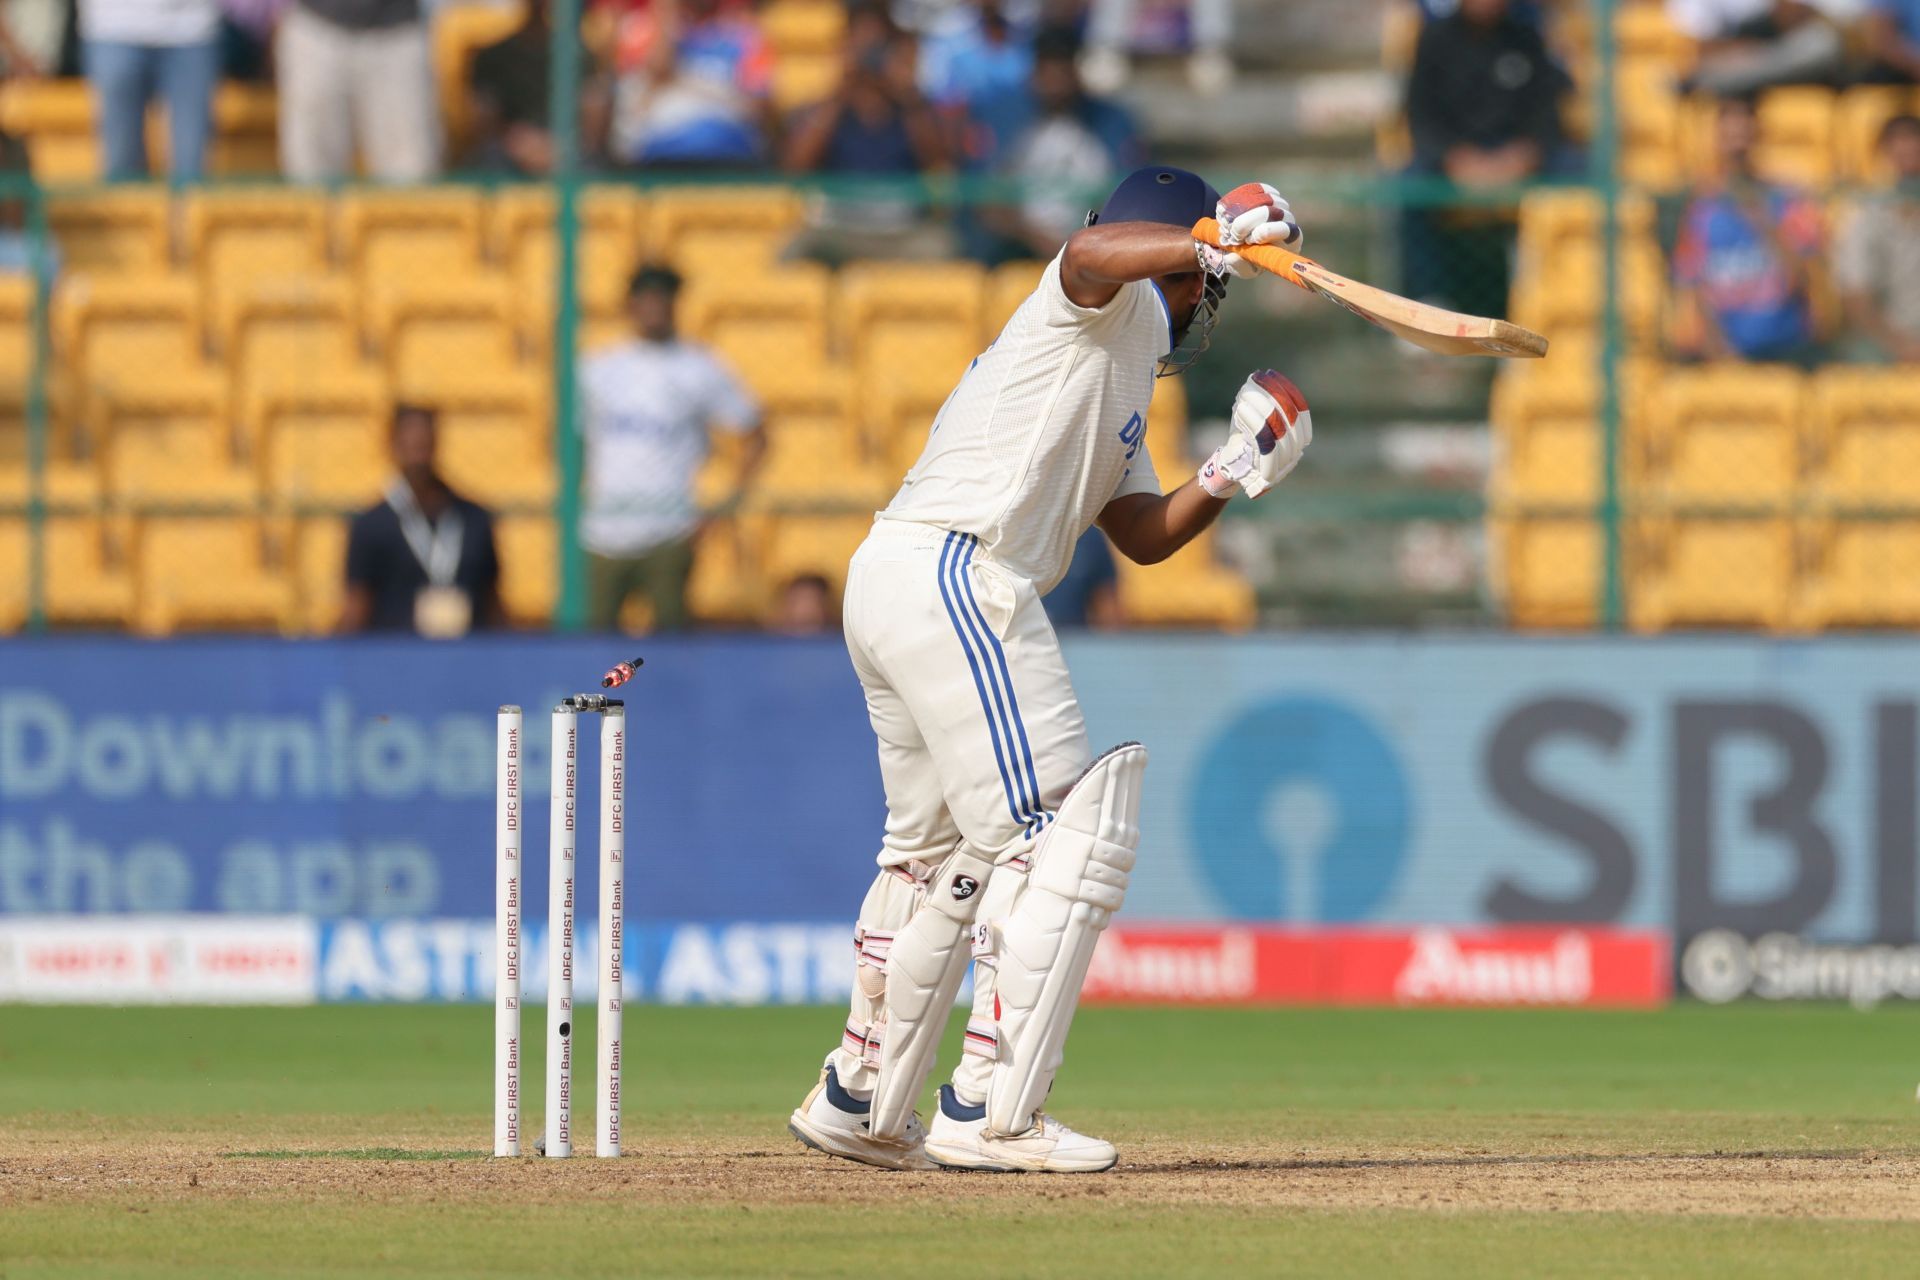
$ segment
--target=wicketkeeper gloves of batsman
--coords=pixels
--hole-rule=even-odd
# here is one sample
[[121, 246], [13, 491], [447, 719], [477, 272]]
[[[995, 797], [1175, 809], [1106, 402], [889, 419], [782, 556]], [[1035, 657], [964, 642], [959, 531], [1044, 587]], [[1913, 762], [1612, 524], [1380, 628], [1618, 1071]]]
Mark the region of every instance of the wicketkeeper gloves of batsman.
[[1198, 484], [1215, 498], [1228, 498], [1237, 484], [1251, 498], [1259, 498], [1297, 466], [1312, 438], [1311, 415], [1302, 392], [1289, 379], [1271, 369], [1251, 374], [1236, 396], [1232, 412], [1229, 439], [1199, 468]]

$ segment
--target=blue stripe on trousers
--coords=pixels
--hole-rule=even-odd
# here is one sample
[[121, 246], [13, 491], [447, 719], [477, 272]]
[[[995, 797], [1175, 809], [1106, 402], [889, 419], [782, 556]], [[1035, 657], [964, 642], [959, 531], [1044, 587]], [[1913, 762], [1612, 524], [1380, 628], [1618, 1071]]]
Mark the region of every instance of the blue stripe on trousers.
[[[961, 577], [967, 598], [987, 637], [1006, 691], [1012, 722], [1018, 734], [1021, 759], [1016, 765], [1016, 782], [1020, 763], [1024, 764], [1029, 810], [1037, 826], [1043, 827], [1052, 819], [1042, 806], [1034, 762], [1004, 651], [996, 634], [988, 627], [972, 590], [970, 580], [963, 573]], [[971, 535], [964, 535], [969, 541], [965, 562], [969, 566], [979, 540]]]
[[960, 535], [949, 532], [941, 553], [938, 582], [942, 600], [969, 664], [987, 722], [1011, 817], [1017, 825], [1027, 823], [1016, 804], [1012, 778], [1009, 774], [1001, 737], [1002, 727], [994, 714], [979, 661], [956, 607], [955, 595], [951, 593], [948, 578], [950, 567], [959, 558], [953, 553]]

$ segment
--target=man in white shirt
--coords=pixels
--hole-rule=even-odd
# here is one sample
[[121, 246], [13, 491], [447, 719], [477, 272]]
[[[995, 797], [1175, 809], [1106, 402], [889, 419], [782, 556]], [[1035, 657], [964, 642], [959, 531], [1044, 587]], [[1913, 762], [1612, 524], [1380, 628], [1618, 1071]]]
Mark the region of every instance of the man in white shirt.
[[[1147, 752], [1136, 742], [1093, 755], [1060, 650], [1039, 598], [1062, 578], [1080, 534], [1096, 522], [1121, 554], [1143, 564], [1164, 560], [1212, 523], [1237, 488], [1257, 498], [1296, 465], [1312, 434], [1300, 391], [1271, 370], [1251, 376], [1235, 400], [1228, 441], [1187, 482], [1163, 496], [1143, 438], [1156, 376], [1182, 368], [1204, 349], [1228, 277], [1253, 271], [1237, 254], [1196, 244], [1190, 230], [1200, 217], [1219, 216], [1227, 245], [1300, 242], [1285, 201], [1262, 183], [1220, 197], [1199, 176], [1159, 166], [1130, 175], [1067, 244], [991, 347], [974, 361], [933, 422], [926, 447], [850, 564], [843, 629], [877, 737], [888, 812], [877, 876], [858, 915], [856, 981], [850, 1018], [814, 1089], [790, 1118], [789, 1130], [810, 1147], [880, 1167], [1099, 1172], [1118, 1159], [1110, 1143], [1073, 1132], [1041, 1112], [1098, 935], [1123, 898], [1138, 838], [1137, 804]], [[975, 1003], [962, 1058], [928, 1132], [912, 1113], [969, 960], [975, 960]]]
[[687, 625], [686, 588], [692, 570], [695, 538], [704, 519], [694, 496], [695, 479], [709, 453], [711, 429], [747, 437], [731, 503], [747, 490], [764, 456], [766, 440], [758, 404], [725, 363], [709, 349], [677, 337], [674, 308], [682, 280], [669, 268], [645, 265], [629, 285], [629, 310], [637, 335], [631, 340], [593, 353], [582, 362], [579, 378], [585, 451], [580, 539], [588, 561], [588, 621], [594, 629], [612, 630], [626, 601], [637, 594], [649, 604], [654, 629], [680, 629]]

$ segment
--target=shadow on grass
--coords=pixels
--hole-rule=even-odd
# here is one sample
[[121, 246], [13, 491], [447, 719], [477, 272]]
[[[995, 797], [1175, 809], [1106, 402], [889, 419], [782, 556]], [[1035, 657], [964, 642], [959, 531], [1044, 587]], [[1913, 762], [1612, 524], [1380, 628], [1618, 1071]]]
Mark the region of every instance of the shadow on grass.
[[337, 1149], [275, 1149], [225, 1152], [220, 1153], [223, 1158], [243, 1159], [292, 1160], [325, 1159], [351, 1159], [375, 1161], [431, 1161], [487, 1159], [486, 1151], [468, 1149], [454, 1150], [410, 1149], [390, 1147]]

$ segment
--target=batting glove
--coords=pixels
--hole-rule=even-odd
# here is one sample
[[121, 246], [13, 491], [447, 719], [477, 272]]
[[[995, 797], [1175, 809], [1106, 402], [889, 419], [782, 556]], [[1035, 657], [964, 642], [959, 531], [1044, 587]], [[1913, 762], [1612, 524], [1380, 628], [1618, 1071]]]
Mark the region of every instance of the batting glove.
[[1217, 203], [1216, 217], [1220, 230], [1221, 247], [1201, 246], [1201, 266], [1217, 275], [1230, 275], [1243, 278], [1255, 275], [1258, 270], [1232, 251], [1235, 246], [1276, 244], [1298, 253], [1305, 239], [1287, 201], [1268, 183], [1248, 183], [1234, 189]]
[[1230, 421], [1230, 438], [1201, 466], [1196, 480], [1214, 498], [1228, 498], [1237, 484], [1250, 498], [1259, 498], [1298, 464], [1312, 438], [1311, 415], [1301, 390], [1287, 378], [1269, 369], [1251, 375], [1236, 396]]

